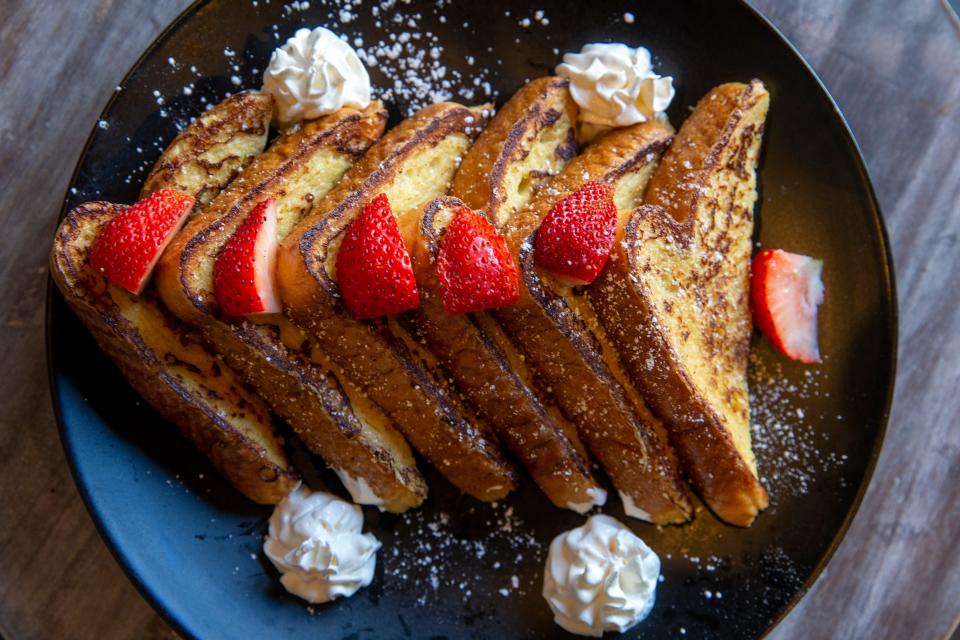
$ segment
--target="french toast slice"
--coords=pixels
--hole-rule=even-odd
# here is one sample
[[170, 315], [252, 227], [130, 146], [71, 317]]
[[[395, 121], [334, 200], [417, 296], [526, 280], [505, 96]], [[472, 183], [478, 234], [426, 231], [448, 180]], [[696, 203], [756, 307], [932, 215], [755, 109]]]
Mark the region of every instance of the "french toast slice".
[[720, 85], [703, 98], [681, 128], [646, 189], [643, 207], [621, 211], [615, 248], [602, 275], [589, 289], [589, 296], [611, 339], [617, 344], [626, 367], [641, 392], [667, 426], [671, 440], [695, 489], [720, 518], [734, 525], [748, 526], [767, 504], [767, 494], [758, 479], [750, 438], [747, 368], [752, 328], [749, 304], [750, 263], [754, 205], [757, 197], [756, 170], [769, 97], [761, 81]]
[[557, 403], [575, 424], [588, 449], [597, 458], [620, 495], [627, 515], [658, 524], [676, 524], [689, 520], [693, 511], [662, 424], [653, 416], [630, 381], [583, 292], [562, 284], [535, 264], [533, 245], [538, 227], [555, 203], [571, 194], [590, 181], [604, 181], [612, 186], [617, 209], [636, 207], [659, 158], [670, 142], [671, 133], [658, 123], [648, 122], [612, 131], [593, 144], [539, 190], [528, 207], [515, 213], [504, 227], [504, 232], [521, 274], [521, 295], [518, 304], [491, 312], [552, 390]]
[[463, 155], [488, 118], [485, 107], [469, 108], [453, 103], [437, 103], [421, 110], [387, 133], [289, 235], [279, 249], [277, 279], [285, 312], [311, 336], [365, 395], [383, 410], [417, 450], [459, 489], [481, 500], [497, 500], [516, 486], [517, 474], [485, 429], [468, 416], [453, 392], [446, 388], [445, 380], [432, 357], [394, 317], [359, 322], [349, 314], [338, 291], [335, 270], [337, 251], [347, 229], [370, 199], [385, 193], [406, 239], [426, 204], [446, 192]]
[[[534, 391], [530, 371], [491, 318], [483, 313], [449, 315], [445, 310], [435, 269], [440, 240], [455, 211], [466, 204], [457, 198], [443, 197], [431, 203], [421, 218], [410, 253], [421, 297], [420, 307], [409, 314], [419, 334], [452, 378], [469, 407], [487, 422], [555, 505], [583, 513], [606, 500], [606, 494], [591, 473], [587, 456], [574, 428], [557, 411], [551, 413]], [[578, 110], [569, 95], [565, 78], [547, 77], [532, 81], [519, 90], [494, 117], [465, 156], [452, 182], [451, 193], [469, 199], [469, 207], [485, 212], [492, 220], [505, 222], [513, 212], [527, 204], [538, 184], [561, 169], [577, 151], [573, 136]]]
[[582, 513], [605, 502], [606, 492], [598, 483], [590, 470], [586, 453], [573, 428], [562, 416], [550, 413], [528, 383], [532, 378], [532, 373], [492, 319], [482, 314], [449, 315], [445, 312], [434, 267], [442, 235], [458, 209], [466, 205], [460, 200], [445, 195], [429, 204], [421, 220], [420, 237], [412, 257], [421, 297], [421, 306], [409, 316], [415, 335], [422, 336], [473, 411], [487, 422], [555, 505]]
[[192, 219], [164, 253], [157, 270], [157, 284], [163, 300], [178, 317], [198, 327], [208, 341], [291, 426], [304, 443], [337, 473], [355, 501], [398, 513], [423, 502], [427, 489], [407, 444], [383, 415], [356, 390], [342, 383], [321, 350], [281, 314], [253, 318], [230, 318], [220, 314], [213, 292], [213, 265], [222, 247], [258, 203], [271, 198], [277, 202], [277, 237], [281, 241], [307, 211], [323, 198], [355, 160], [383, 134], [387, 115], [379, 102], [362, 111], [348, 108], [288, 130], [257, 158], [224, 191]]
[[198, 334], [190, 331], [161, 306], [150, 289], [142, 298], [111, 284], [87, 264], [90, 247], [103, 225], [127, 207], [104, 202], [88, 202], [70, 211], [56, 233], [51, 254], [51, 275], [70, 306], [131, 385], [149, 405], [171, 422], [209, 458], [217, 470], [238, 490], [256, 503], [279, 503], [299, 483], [299, 475], [289, 463], [274, 430], [269, 411], [262, 400], [248, 390], [237, 375], [204, 347]]
[[160, 189], [170, 188], [193, 194], [196, 199], [195, 210], [199, 210], [213, 199], [243, 168], [255, 156], [262, 152], [265, 146], [274, 109], [274, 99], [268, 94], [246, 90], [231, 96], [199, 116], [173, 140], [154, 165], [141, 190], [141, 199]]
[[547, 76], [533, 80], [520, 89], [498, 112], [464, 157], [451, 186], [450, 195], [458, 198], [472, 209], [486, 212], [495, 226], [500, 227], [508, 221], [511, 215], [528, 203], [538, 186], [546, 179], [562, 170], [578, 151], [575, 132], [578, 110], [568, 91], [569, 81], [561, 77]]

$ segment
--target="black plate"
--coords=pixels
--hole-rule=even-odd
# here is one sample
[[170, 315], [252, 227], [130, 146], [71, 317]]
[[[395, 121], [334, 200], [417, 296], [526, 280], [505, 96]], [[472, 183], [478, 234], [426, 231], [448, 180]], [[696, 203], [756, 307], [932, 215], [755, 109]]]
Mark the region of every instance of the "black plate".
[[[325, 25], [369, 43], [403, 32], [391, 16], [421, 14], [415, 32], [436, 34], [454, 99], [480, 102], [486, 80], [502, 99], [528, 79], [550, 72], [562, 53], [592, 41], [617, 41], [650, 47], [660, 72], [675, 76], [678, 91], [669, 115], [678, 124], [701, 95], [721, 81], [763, 79], [773, 99], [761, 172], [760, 240], [762, 244], [825, 258], [827, 300], [821, 311], [823, 366], [808, 367], [788, 362], [757, 337], [752, 364], [759, 464], [771, 494], [771, 508], [747, 531], [724, 526], [701, 507], [692, 526], [662, 529], [629, 520], [630, 526], [662, 556], [664, 578], [653, 614], [630, 634], [642, 638], [670, 636], [747, 638], [763, 634], [801, 596], [834, 551], [861, 498], [880, 448], [892, 391], [896, 349], [895, 298], [884, 228], [859, 152], [835, 104], [809, 68], [781, 35], [748, 7], [734, 2], [658, 2], [638, 9], [633, 2], [573, 3], [545, 0], [532, 4], [487, 2], [438, 7], [442, 0], [373, 11], [366, 3], [343, 14], [322, 5], [259, 1], [202, 3], [186, 11], [141, 58], [110, 101], [80, 161], [66, 206], [96, 198], [132, 202], [147, 170], [183, 122], [237, 87], [256, 87], [271, 50], [301, 26]], [[580, 516], [551, 507], [529, 481], [506, 503], [490, 507], [462, 496], [432, 471], [427, 473], [432, 495], [424, 508], [401, 518], [366, 508], [367, 526], [384, 543], [374, 584], [346, 601], [310, 608], [285, 593], [259, 550], [269, 509], [248, 504], [217, 477], [208, 463], [137, 398], [57, 295], [51, 296], [48, 316], [50, 370], [63, 441], [82, 494], [98, 526], [131, 578], [166, 618], [185, 635], [207, 638], [268, 637], [308, 638], [481, 637], [555, 637], [560, 635], [540, 594], [545, 548], [555, 535], [584, 521]], [[409, 96], [390, 99], [395, 119], [412, 104]], [[336, 480], [322, 472], [311, 479], [343, 493]], [[380, 71], [373, 73], [375, 87], [392, 85]], [[298, 451], [300, 466], [320, 466]], [[619, 503], [604, 510], [622, 519]], [[461, 90], [480, 80], [471, 97]], [[388, 73], [397, 63], [383, 56]]]

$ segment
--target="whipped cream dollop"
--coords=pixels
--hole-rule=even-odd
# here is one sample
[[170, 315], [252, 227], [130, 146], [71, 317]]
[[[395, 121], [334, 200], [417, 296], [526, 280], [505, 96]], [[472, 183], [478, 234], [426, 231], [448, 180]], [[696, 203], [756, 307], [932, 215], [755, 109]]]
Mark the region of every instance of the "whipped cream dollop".
[[580, 108], [580, 121], [603, 127], [618, 127], [631, 125], [658, 117], [667, 109], [675, 94], [672, 77], [662, 77], [653, 71], [650, 53], [646, 48], [640, 47], [635, 49], [619, 43], [610, 44], [598, 43], [585, 45], [580, 53], [567, 53], [556, 69], [556, 74], [569, 78], [571, 95]]
[[270, 520], [268, 535], [264, 544], [264, 552], [281, 574], [281, 582], [287, 591], [312, 603], [322, 603], [341, 597], [348, 597], [371, 583], [376, 565], [376, 553], [381, 545], [373, 534], [362, 534], [363, 516], [360, 508], [325, 492], [313, 492], [301, 484], [284, 501], [277, 505]]
[[595, 506], [601, 506], [605, 504], [607, 497], [607, 492], [601, 488], [595, 487], [591, 487], [586, 492], [586, 496], [589, 500], [579, 503], [567, 503], [567, 508], [581, 514], [584, 514]]
[[557, 536], [551, 544], [546, 564], [543, 594], [554, 614], [555, 622], [570, 633], [599, 637], [606, 631], [624, 632], [646, 617], [653, 607], [660, 570], [660, 559], [639, 537], [615, 519], [602, 514], [591, 516], [584, 525]]
[[383, 499], [377, 495], [363, 477], [354, 478], [349, 473], [344, 470], [334, 469], [335, 472], [355, 503], [363, 505], [377, 506], [379, 509], [384, 504]]
[[370, 104], [371, 88], [369, 75], [354, 49], [328, 29], [319, 27], [314, 29], [299, 29], [284, 45], [273, 52], [263, 78], [263, 91], [272, 94], [277, 104], [277, 119], [281, 125], [288, 125], [301, 120], [315, 118], [332, 113], [346, 106], [363, 109]]

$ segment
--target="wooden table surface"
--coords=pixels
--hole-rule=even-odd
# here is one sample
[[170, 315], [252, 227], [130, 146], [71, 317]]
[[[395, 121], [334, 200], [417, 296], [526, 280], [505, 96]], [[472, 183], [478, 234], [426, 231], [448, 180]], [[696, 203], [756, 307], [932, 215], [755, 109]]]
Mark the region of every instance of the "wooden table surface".
[[[753, 0], [810, 61], [838, 101], [860, 143], [879, 196], [893, 248], [900, 301], [900, 356], [896, 396], [884, 450], [863, 506], [834, 559], [809, 594], [773, 635], [777, 638], [945, 638], [960, 621], [960, 562], [955, 548], [960, 536], [960, 142], [960, 22], [944, 0]], [[127, 580], [94, 529], [70, 477], [55, 426], [47, 382], [43, 329], [47, 252], [64, 191], [85, 138], [113, 88], [150, 40], [189, 3], [185, 0], [142, 2], [31, 0], [0, 0], [0, 257], [0, 361], [10, 366], [0, 382], [0, 634], [8, 639], [59, 638], [137, 639], [176, 637]]]

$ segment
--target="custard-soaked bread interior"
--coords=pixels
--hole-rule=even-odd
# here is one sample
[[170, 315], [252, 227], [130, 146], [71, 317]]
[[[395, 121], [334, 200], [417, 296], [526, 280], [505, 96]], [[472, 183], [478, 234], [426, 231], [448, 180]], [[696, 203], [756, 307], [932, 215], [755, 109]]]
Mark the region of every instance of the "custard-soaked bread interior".
[[165, 301], [183, 317], [198, 326], [228, 364], [235, 367], [281, 417], [287, 420], [304, 443], [338, 474], [356, 502], [399, 512], [422, 503], [428, 489], [418, 471], [408, 445], [381, 414], [369, 408], [361, 393], [349, 393], [320, 351], [282, 315], [266, 316], [255, 319], [221, 317], [213, 295], [212, 272], [216, 256], [231, 235], [258, 203], [271, 198], [277, 202], [277, 237], [280, 242], [307, 211], [325, 196], [358, 157], [383, 134], [387, 115], [378, 102], [363, 111], [347, 108], [287, 131], [192, 221], [164, 255], [158, 279]]
[[280, 502], [299, 482], [298, 474], [288, 462], [263, 401], [247, 389], [237, 375], [204, 347], [199, 338], [163, 309], [150, 290], [141, 298], [109, 283], [88, 265], [89, 250], [100, 229], [125, 207], [102, 202], [91, 202], [80, 206], [67, 215], [56, 234], [51, 255], [51, 271], [54, 281], [70, 306], [87, 327], [106, 354], [115, 362], [130, 384], [149, 405], [170, 421], [208, 457], [220, 473], [248, 498], [264, 504]]
[[554, 205], [592, 180], [605, 182], [612, 186], [617, 207], [635, 206], [672, 135], [658, 123], [645, 123], [612, 131], [592, 145], [540, 189], [528, 207], [515, 214], [503, 230], [520, 269], [522, 282], [520, 301], [516, 305], [495, 310], [493, 314], [542, 378], [548, 383], [559, 406], [575, 425], [591, 453], [597, 458], [619, 492], [628, 515], [660, 524], [681, 523], [691, 518], [692, 509], [678, 471], [678, 466], [660, 422], [652, 415], [623, 370], [615, 349], [610, 345], [588, 299], [580, 292], [562, 284], [535, 264], [533, 244], [537, 229]]
[[[606, 495], [591, 473], [588, 460], [573, 426], [543, 405], [533, 389], [529, 369], [493, 320], [483, 313], [452, 315], [445, 311], [435, 264], [441, 239], [457, 208], [468, 205], [455, 198], [439, 198], [426, 208], [411, 242], [411, 255], [422, 304], [408, 318], [448, 373], [470, 408], [485, 420], [520, 461], [554, 504], [582, 512], [605, 501]], [[562, 169], [576, 151], [573, 134], [578, 111], [567, 90], [567, 80], [546, 76], [524, 86], [506, 103], [468, 151], [453, 180], [451, 193], [469, 200], [469, 207], [485, 212], [493, 222], [502, 223], [528, 203], [539, 183]]]
[[732, 524], [749, 525], [768, 500], [758, 480], [750, 438], [747, 369], [751, 332], [749, 288], [753, 209], [757, 197], [756, 170], [769, 95], [760, 81], [745, 84], [732, 83], [719, 86], [702, 99], [677, 136], [647, 188], [643, 206], [624, 215], [612, 258], [602, 277], [590, 287], [590, 296], [621, 352], [632, 377], [669, 428], [672, 441], [695, 488], [718, 515]]
[[[344, 375], [342, 371], [302, 329], [284, 316], [271, 316], [265, 324], [245, 323], [240, 333], [246, 342], [261, 346], [259, 350], [269, 356], [267, 363], [273, 366], [283, 366], [287, 375], [278, 382], [279, 389], [288, 391], [288, 399], [277, 402], [286, 414], [296, 414], [295, 420], [305, 425], [296, 431], [312, 450], [325, 457], [327, 464], [334, 470], [357, 503], [375, 505], [387, 511], [400, 512], [420, 505], [427, 496], [427, 485], [417, 469], [410, 447], [385, 414]], [[306, 422], [303, 417], [308, 417], [319, 398], [327, 415]], [[290, 387], [290, 365], [295, 365], [300, 387]], [[332, 418], [337, 423], [336, 431], [324, 425]], [[272, 382], [277, 376], [268, 374], [260, 378]], [[268, 396], [275, 396], [278, 391], [271, 389]]]
[[469, 108], [452, 103], [439, 103], [426, 107], [394, 128], [364, 156], [293, 231], [280, 248], [278, 263], [278, 284], [286, 312], [314, 338], [320, 348], [333, 359], [360, 391], [378, 405], [414, 446], [458, 488], [482, 500], [496, 500], [507, 494], [516, 484], [516, 473], [480, 423], [468, 418], [457, 397], [446, 388], [444, 380], [432, 374], [429, 353], [417, 349], [417, 344], [399, 323], [387, 320], [357, 321], [345, 309], [336, 285], [336, 254], [344, 234], [366, 204], [381, 193], [386, 195], [406, 239], [416, 226], [425, 204], [446, 192], [463, 156], [489, 116], [489, 107]]
[[484, 212], [498, 228], [505, 224], [513, 214], [527, 204], [540, 184], [560, 171], [577, 153], [575, 132], [578, 110], [568, 91], [569, 82], [563, 78], [548, 76], [530, 82], [519, 90], [496, 115], [467, 153], [453, 181], [449, 194], [462, 200], [470, 208]]
[[213, 268], [219, 251], [257, 204], [269, 198], [277, 199], [277, 233], [282, 238], [329, 191], [351, 165], [384, 132], [386, 113], [381, 103], [373, 102], [365, 111], [347, 108], [288, 130], [261, 154], [206, 207], [188, 223], [167, 249], [158, 265], [157, 283], [164, 300], [177, 315], [203, 323], [217, 308], [213, 292]]
[[161, 155], [148, 176], [141, 190], [141, 198], [161, 189], [171, 188], [195, 195], [197, 210], [206, 205], [237, 175], [250, 160], [264, 150], [274, 109], [274, 99], [267, 94], [247, 90], [228, 98], [202, 114], [180, 133]]

